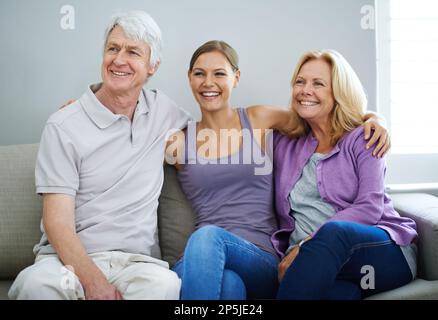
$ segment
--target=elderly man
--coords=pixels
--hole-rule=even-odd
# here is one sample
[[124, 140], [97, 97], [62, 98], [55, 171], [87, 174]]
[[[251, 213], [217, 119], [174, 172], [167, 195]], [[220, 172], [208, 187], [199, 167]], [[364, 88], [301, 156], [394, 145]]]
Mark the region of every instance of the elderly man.
[[167, 263], [157, 258], [157, 214], [158, 200], [163, 180], [163, 163], [166, 135], [169, 130], [183, 128], [190, 118], [161, 92], [143, 89], [143, 85], [156, 71], [160, 63], [161, 33], [159, 28], [151, 17], [143, 12], [136, 11], [115, 16], [107, 29], [101, 73], [103, 82], [89, 87], [82, 97], [73, 104], [54, 113], [47, 122], [42, 137], [36, 165], [36, 191], [43, 196], [42, 240], [34, 249], [36, 256], [35, 264], [20, 272], [9, 292], [10, 299], [179, 299], [180, 281], [174, 272], [170, 271]]

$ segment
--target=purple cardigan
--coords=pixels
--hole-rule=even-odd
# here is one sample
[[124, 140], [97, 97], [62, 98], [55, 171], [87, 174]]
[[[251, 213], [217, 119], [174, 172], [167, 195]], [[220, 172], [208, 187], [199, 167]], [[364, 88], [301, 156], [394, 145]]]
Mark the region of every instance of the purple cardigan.
[[[326, 221], [350, 221], [368, 225], [378, 226], [388, 232], [392, 240], [399, 245], [404, 246], [409, 244], [417, 237], [416, 224], [412, 219], [402, 217], [394, 210], [391, 199], [384, 193], [385, 160], [372, 157], [372, 148], [366, 150], [363, 128], [359, 127], [353, 131], [344, 135], [326, 158], [318, 163], [316, 171], [318, 189], [323, 200], [332, 205], [336, 209], [336, 214]], [[294, 229], [294, 221], [290, 214], [291, 209], [288, 199], [289, 193], [300, 177], [304, 167], [317, 148], [318, 142], [311, 134], [297, 139], [292, 139], [277, 133], [274, 138], [274, 161], [276, 206], [279, 229], [272, 235], [271, 240], [277, 253], [282, 257], [288, 246], [289, 236]]]

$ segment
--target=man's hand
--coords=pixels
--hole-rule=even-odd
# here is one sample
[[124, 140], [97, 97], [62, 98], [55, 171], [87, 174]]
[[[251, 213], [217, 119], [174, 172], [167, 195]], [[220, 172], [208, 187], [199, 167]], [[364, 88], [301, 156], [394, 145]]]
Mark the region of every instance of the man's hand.
[[118, 291], [116, 287], [109, 283], [105, 278], [97, 279], [90, 284], [83, 284], [85, 295], [86, 300], [123, 300], [122, 294]]
[[282, 279], [283, 278], [285, 273], [295, 259], [299, 252], [300, 247], [299, 246], [295, 246], [283, 259], [280, 263], [279, 265], [278, 272], [278, 279], [280, 283]]
[[369, 140], [366, 146], [367, 150], [368, 149], [378, 142], [373, 151], [373, 156], [377, 156], [379, 158], [384, 156], [388, 151], [390, 149], [391, 143], [389, 134], [386, 128], [379, 123], [379, 119], [375, 117], [371, 117], [363, 124], [364, 128], [365, 139]]
[[65, 103], [65, 104], [60, 107], [60, 109], [61, 109], [75, 102], [77, 100], [71, 99], [69, 100]]

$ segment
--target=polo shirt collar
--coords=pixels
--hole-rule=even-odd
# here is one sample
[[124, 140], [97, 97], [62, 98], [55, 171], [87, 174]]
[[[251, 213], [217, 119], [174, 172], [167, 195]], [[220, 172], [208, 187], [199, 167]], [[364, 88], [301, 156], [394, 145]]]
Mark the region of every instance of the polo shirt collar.
[[[124, 115], [115, 114], [112, 112], [99, 101], [95, 95], [95, 92], [100, 89], [102, 83], [98, 84], [90, 85], [85, 92], [81, 98], [80, 101], [85, 111], [90, 118], [95, 124], [95, 125], [101, 129], [107, 128], [113, 124]], [[142, 114], [146, 114], [150, 111], [144, 95], [143, 89], [140, 94], [137, 106], [135, 111], [134, 116]]]
[[151, 107], [153, 108], [159, 98], [159, 93], [157, 89], [152, 89], [144, 90], [143, 88], [142, 92], [141, 97], [143, 100], [139, 99], [139, 101], [144, 103], [147, 111], [148, 113]]
[[137, 116], [149, 113], [149, 104], [145, 96], [145, 93], [143, 89], [140, 93], [136, 109], [135, 108], [134, 118], [137, 114]]

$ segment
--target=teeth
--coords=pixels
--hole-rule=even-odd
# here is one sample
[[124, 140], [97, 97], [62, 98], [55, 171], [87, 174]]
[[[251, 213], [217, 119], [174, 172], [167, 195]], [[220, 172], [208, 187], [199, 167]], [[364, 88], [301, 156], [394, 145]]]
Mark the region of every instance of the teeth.
[[200, 94], [203, 96], [210, 97], [217, 96], [220, 94], [217, 92], [204, 92]]
[[130, 73], [119, 72], [115, 71], [111, 71], [112, 73], [118, 76], [125, 76], [129, 74]]
[[319, 104], [316, 102], [312, 102], [304, 101], [299, 102], [302, 104], [300, 105], [309, 106], [313, 106]]

